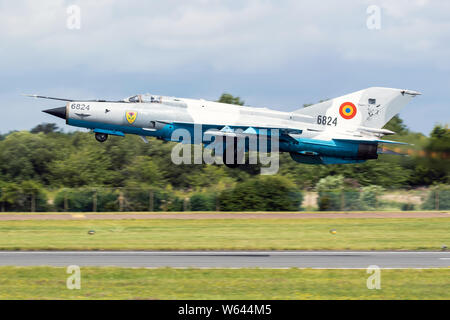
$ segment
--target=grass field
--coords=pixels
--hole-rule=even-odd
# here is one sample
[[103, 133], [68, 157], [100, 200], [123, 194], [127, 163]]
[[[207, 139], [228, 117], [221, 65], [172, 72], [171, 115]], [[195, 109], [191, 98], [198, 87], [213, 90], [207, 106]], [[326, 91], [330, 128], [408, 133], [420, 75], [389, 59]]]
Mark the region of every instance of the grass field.
[[42, 267], [0, 267], [0, 299], [450, 299], [450, 269], [406, 270], [381, 270], [381, 290], [367, 290], [366, 282], [369, 275], [365, 270], [322, 270], [300, 269], [274, 270], [264, 269], [138, 269], [112, 268], [81, 268], [81, 290], [70, 290], [66, 288], [67, 274], [65, 268]]
[[[450, 246], [450, 218], [406, 219], [247, 219], [173, 220], [158, 219], [154, 220], [107, 220], [27, 221], [1, 221], [0, 226], [0, 250], [181, 250], [302, 250], [440, 250], [443, 245]], [[88, 230], [96, 230], [95, 235], [88, 235]], [[330, 233], [330, 229], [337, 229], [336, 235]]]
[[[104, 216], [121, 214], [140, 215], [180, 214], [215, 214], [220, 215], [225, 213], [238, 215], [245, 214], [258, 214], [262, 215], [267, 214], [275, 214], [294, 213], [299, 215], [306, 214], [327, 214], [360, 213], [381, 213], [387, 210], [375, 210], [342, 211], [320, 211], [316, 210], [294, 211], [282, 211], [284, 212], [277, 211], [140, 211], [114, 212], [110, 211], [106, 212], [78, 212], [74, 211], [62, 212], [57, 212], [53, 211], [49, 212], [0, 212], [0, 216], [13, 214], [14, 215], [78, 215], [82, 214], [87, 216], [92, 215], [106, 215]], [[450, 214], [450, 210], [415, 210], [405, 211], [396, 209], [386, 211], [395, 213], [409, 213], [413, 212], [426, 213], [434, 213], [438, 212]]]

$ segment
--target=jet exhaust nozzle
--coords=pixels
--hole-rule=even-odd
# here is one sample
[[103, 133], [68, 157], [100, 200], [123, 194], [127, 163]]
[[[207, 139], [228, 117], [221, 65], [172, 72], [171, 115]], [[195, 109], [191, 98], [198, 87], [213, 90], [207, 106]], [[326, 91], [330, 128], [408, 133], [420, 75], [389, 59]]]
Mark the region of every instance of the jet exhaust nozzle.
[[64, 119], [66, 119], [66, 107], [58, 107], [60, 108], [56, 108], [44, 110], [42, 111], [44, 112], [57, 117]]

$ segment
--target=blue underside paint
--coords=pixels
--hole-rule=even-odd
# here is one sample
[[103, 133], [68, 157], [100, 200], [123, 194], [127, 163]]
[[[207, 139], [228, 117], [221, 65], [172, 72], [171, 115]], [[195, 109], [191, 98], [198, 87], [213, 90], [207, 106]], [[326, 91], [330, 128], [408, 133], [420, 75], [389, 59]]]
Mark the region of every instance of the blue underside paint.
[[[126, 133], [129, 134], [134, 134], [144, 136], [156, 136], [154, 132], [143, 130], [144, 129], [128, 126], [123, 126], [103, 123], [97, 122], [92, 122], [81, 120], [72, 119], [68, 119], [67, 124], [74, 126], [87, 128], [92, 129], [96, 132], [105, 131]], [[107, 132], [102, 132], [105, 133]]]
[[[281, 138], [279, 150], [283, 152], [290, 152], [293, 160], [303, 163], [320, 164], [355, 163], [364, 162], [364, 160], [357, 159], [358, 149], [360, 142], [353, 140], [320, 140], [305, 138], [299, 138], [292, 143], [293, 138], [284, 140], [282, 135]], [[194, 141], [195, 133], [195, 127], [190, 124], [168, 124], [159, 130], [152, 131], [143, 129], [138, 127], [117, 125], [73, 119], [68, 119], [67, 124], [74, 126], [88, 128], [92, 129], [96, 132], [122, 136], [125, 134], [133, 134], [143, 136], [149, 136], [158, 137], [170, 141], [181, 142], [182, 139], [172, 139], [172, 133], [178, 129], [183, 129], [187, 131], [192, 138], [190, 141], [182, 141], [184, 143], [202, 143], [202, 141]], [[202, 126], [203, 133], [215, 126]], [[203, 141], [206, 146], [212, 141]], [[267, 145], [270, 153], [270, 141]], [[248, 143], [246, 143], [246, 150], [248, 150]], [[258, 142], [258, 151], [259, 149], [259, 140]]]
[[102, 133], [106, 134], [119, 136], [123, 137], [126, 135], [123, 132], [119, 131], [110, 130], [100, 129], [94, 129], [94, 132], [97, 133]]
[[301, 154], [295, 153], [291, 153], [291, 158], [295, 161], [299, 163], [312, 164], [341, 164], [360, 163], [365, 162], [365, 160], [347, 159], [340, 158], [336, 157], [318, 156], [309, 156]]
[[351, 159], [356, 157], [358, 153], [358, 148], [359, 144], [354, 142], [330, 140], [320, 140], [305, 138], [298, 138], [298, 144], [287, 147], [287, 151], [296, 152], [305, 152], [332, 157]]

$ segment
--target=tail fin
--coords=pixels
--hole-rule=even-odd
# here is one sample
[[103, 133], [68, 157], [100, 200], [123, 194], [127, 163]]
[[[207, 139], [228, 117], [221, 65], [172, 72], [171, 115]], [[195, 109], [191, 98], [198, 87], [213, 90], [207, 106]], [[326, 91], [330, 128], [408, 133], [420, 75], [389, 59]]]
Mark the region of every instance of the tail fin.
[[324, 119], [328, 125], [340, 127], [363, 127], [380, 129], [393, 117], [414, 97], [421, 94], [419, 92], [407, 90], [377, 87], [374, 87], [359, 91], [304, 108], [294, 111], [297, 113], [312, 116], [318, 124], [323, 124]]

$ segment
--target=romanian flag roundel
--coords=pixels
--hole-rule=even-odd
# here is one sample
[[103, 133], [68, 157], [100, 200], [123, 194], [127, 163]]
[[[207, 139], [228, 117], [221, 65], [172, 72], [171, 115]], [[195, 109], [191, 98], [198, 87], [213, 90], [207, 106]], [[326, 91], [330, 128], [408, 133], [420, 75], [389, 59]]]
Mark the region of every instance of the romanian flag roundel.
[[340, 106], [339, 111], [340, 115], [345, 119], [349, 120], [350, 119], [354, 118], [357, 112], [357, 108], [356, 107], [353, 103], [349, 102], [345, 102]]

